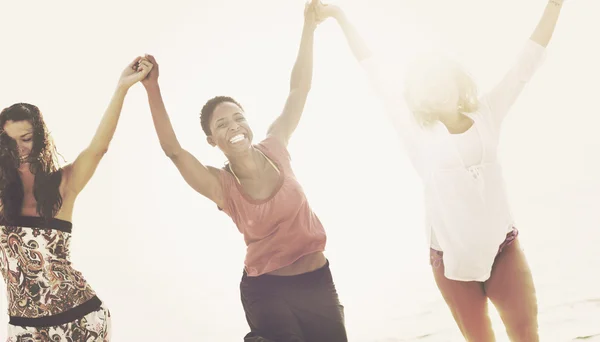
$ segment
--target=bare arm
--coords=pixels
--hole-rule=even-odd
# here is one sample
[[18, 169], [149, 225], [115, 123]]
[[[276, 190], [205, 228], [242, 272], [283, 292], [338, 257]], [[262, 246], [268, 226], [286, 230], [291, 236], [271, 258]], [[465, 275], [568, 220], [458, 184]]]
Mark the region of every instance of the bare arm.
[[142, 81], [146, 89], [149, 103], [154, 125], [162, 148], [164, 152], [173, 162], [188, 185], [196, 191], [214, 202], [220, 207], [223, 208], [223, 197], [218, 170], [204, 166], [190, 153], [186, 150], [182, 148], [176, 136], [163, 101], [158, 82], [158, 65], [153, 56], [146, 56], [156, 66], [147, 78]]
[[547, 5], [542, 16], [530, 38], [533, 41], [546, 48], [552, 37], [562, 8], [563, 0], [549, 0]]
[[290, 91], [282, 113], [273, 123], [268, 130], [268, 135], [272, 135], [276, 137], [286, 146], [298, 125], [304, 109], [308, 95], [311, 89], [313, 70], [313, 56], [314, 34], [317, 24], [314, 11], [314, 6], [318, 0], [313, 0], [311, 4], [306, 6], [305, 11], [305, 20], [299, 50], [295, 64], [293, 68], [290, 80]]
[[[349, 46], [357, 61], [361, 62], [372, 56], [372, 53], [367, 44], [353, 24], [350, 21], [341, 9], [332, 5], [323, 5], [326, 12], [323, 14], [332, 16], [338, 23], [343, 32]], [[331, 9], [326, 8], [331, 6]]]
[[366, 73], [370, 82], [377, 94], [381, 99], [386, 108], [386, 113], [396, 131], [405, 142], [408, 147], [417, 146], [420, 133], [412, 119], [412, 115], [407, 107], [402, 94], [402, 86], [397, 81], [398, 77], [385, 68], [381, 61], [371, 50], [367, 43], [355, 27], [350, 21], [342, 9], [335, 5], [328, 5], [320, 4], [317, 11], [319, 18], [324, 19], [328, 17], [334, 18], [338, 23], [343, 32], [349, 47], [354, 56]]
[[138, 57], [125, 69], [121, 76], [116, 90], [91, 142], [87, 148], [81, 152], [72, 164], [65, 166], [64, 173], [66, 180], [66, 189], [70, 192], [76, 195], [82, 191], [95, 172], [101, 160], [108, 149], [115, 132], [125, 98], [129, 88], [134, 84], [146, 77], [152, 68], [152, 64], [148, 61]]
[[389, 71], [385, 70], [379, 59], [372, 52], [367, 43], [339, 6], [320, 4], [317, 11], [319, 17], [324, 19], [328, 17], [334, 18], [338, 23], [343, 32], [349, 47], [357, 61], [361, 64], [361, 66], [366, 72], [373, 86], [380, 96], [383, 97], [384, 101], [388, 107], [397, 109], [403, 106], [401, 90], [393, 81], [394, 77], [389, 75]]

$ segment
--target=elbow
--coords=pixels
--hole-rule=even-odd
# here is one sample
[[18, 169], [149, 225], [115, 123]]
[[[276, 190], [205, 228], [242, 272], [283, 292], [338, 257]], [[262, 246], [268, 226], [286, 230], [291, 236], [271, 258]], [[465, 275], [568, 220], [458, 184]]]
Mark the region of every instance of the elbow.
[[312, 84], [310, 83], [306, 84], [302, 84], [291, 88], [291, 93], [300, 94], [306, 96], [310, 93]]
[[89, 151], [90, 151], [92, 155], [98, 159], [100, 159], [104, 157], [104, 156], [108, 151], [109, 147], [107, 146], [103, 146], [101, 147], [93, 147], [88, 150]]
[[300, 88], [300, 92], [304, 94], [306, 94], [310, 93], [312, 86], [312, 84], [310, 83], [301, 87]]
[[181, 149], [177, 149], [170, 146], [161, 146], [164, 153], [169, 159], [174, 160], [181, 154]]
[[300, 80], [296, 80], [290, 83], [290, 92], [308, 94], [310, 91], [312, 87], [312, 77], [304, 77]]

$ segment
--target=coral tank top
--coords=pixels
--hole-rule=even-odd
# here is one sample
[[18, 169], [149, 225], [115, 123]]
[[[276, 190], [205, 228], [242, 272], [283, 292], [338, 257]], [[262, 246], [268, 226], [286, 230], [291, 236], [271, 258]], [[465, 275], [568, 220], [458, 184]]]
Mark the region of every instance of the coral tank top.
[[247, 249], [244, 268], [249, 276], [257, 276], [277, 270], [293, 263], [302, 257], [312, 253], [324, 251], [326, 243], [326, 235], [323, 227], [316, 214], [312, 211], [302, 188], [295, 177], [291, 167], [291, 158], [285, 146], [274, 137], [270, 136], [255, 146], [279, 171], [279, 183], [274, 192], [268, 198], [261, 200], [254, 199], [247, 195], [232, 173], [227, 168], [221, 169], [221, 183], [224, 195], [224, 206], [222, 210], [232, 218], [238, 229], [243, 234]]

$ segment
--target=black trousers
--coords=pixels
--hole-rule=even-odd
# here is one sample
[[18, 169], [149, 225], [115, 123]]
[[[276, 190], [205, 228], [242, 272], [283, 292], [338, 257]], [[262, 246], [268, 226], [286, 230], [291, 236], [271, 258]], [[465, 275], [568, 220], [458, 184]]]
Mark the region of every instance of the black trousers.
[[283, 276], [263, 275], [256, 277], [250, 277], [244, 272], [240, 285], [242, 303], [251, 332], [245, 336], [244, 342], [348, 342], [344, 320], [344, 307], [340, 304], [329, 266], [328, 260], [326, 265], [314, 271], [294, 276]]

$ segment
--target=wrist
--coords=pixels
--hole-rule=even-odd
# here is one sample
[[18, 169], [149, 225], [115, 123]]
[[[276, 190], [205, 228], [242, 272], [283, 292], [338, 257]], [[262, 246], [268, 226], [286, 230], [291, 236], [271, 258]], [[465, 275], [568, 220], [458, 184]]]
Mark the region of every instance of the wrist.
[[337, 8], [333, 11], [332, 16], [335, 20], [343, 20], [345, 19], [345, 15], [344, 11], [340, 8]]
[[130, 87], [130, 86], [127, 85], [121, 82], [119, 82], [115, 90], [115, 95], [126, 95]]
[[151, 96], [156, 94], [160, 94], [160, 89], [159, 85], [157, 81], [153, 82], [152, 82], [144, 84], [144, 86], [148, 95]]
[[159, 85], [157, 80], [155, 81], [144, 82], [142, 83], [144, 87], [148, 92], [153, 91], [158, 91], [159, 89]]
[[314, 22], [313, 22], [306, 20], [304, 23], [303, 31], [306, 33], [311, 33], [311, 34], [316, 30], [317, 24]]

